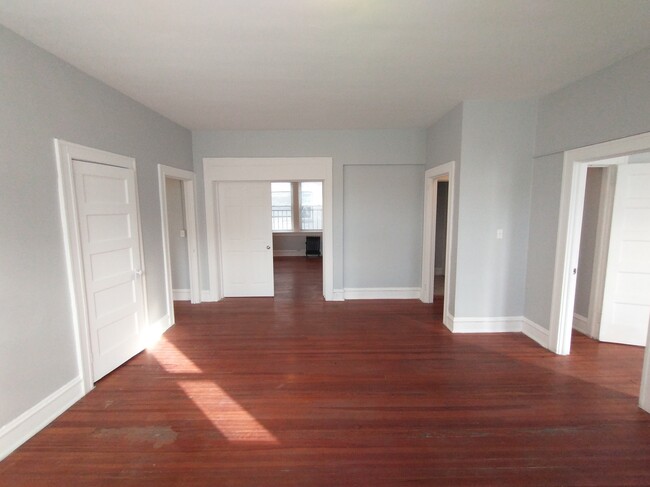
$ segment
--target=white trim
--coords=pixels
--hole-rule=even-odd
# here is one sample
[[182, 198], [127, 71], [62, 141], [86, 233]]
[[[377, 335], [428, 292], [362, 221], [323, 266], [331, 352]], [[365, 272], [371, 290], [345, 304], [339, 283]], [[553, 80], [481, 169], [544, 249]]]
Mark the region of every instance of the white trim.
[[564, 156], [560, 210], [559, 214], [550, 324], [549, 345], [551, 350], [560, 355], [570, 354], [570, 346], [576, 281], [575, 268], [577, 270], [587, 168], [591, 166], [601, 167], [627, 163], [628, 154], [648, 151], [650, 147], [650, 133], [643, 134], [567, 151]]
[[211, 296], [211, 294], [209, 290], [201, 290], [200, 294], [202, 303], [203, 302], [207, 302], [212, 301]]
[[524, 317], [522, 319], [522, 333], [533, 340], [539, 344], [543, 347], [548, 349], [549, 339], [549, 331], [545, 328], [538, 324]]
[[306, 250], [275, 250], [274, 248], [273, 255], [275, 257], [306, 257]]
[[345, 293], [344, 289], [333, 289], [332, 301], [344, 301], [345, 299]]
[[513, 332], [522, 332], [524, 318], [521, 316], [511, 316], [509, 317], [454, 317], [453, 320], [451, 330], [454, 333], [490, 333]]
[[0, 428], [0, 462], [12, 452], [45, 427], [85, 395], [84, 384], [80, 375], [51, 394], [7, 424]]
[[227, 181], [323, 181], [323, 219], [322, 242], [323, 274], [323, 293], [326, 301], [333, 301], [333, 189], [332, 158], [322, 157], [297, 157], [293, 158], [203, 158], [206, 219], [210, 297], [209, 301], [217, 301], [223, 298], [221, 263], [221, 253], [218, 234], [219, 223], [218, 218], [218, 203], [217, 182]]
[[343, 291], [343, 296], [345, 300], [355, 300], [366, 299], [370, 300], [387, 299], [416, 299], [420, 298], [421, 289], [413, 287], [390, 287], [388, 288], [345, 288]]
[[180, 181], [183, 188], [185, 215], [185, 224], [188, 256], [187, 254], [190, 286], [188, 299], [193, 303], [201, 303], [200, 282], [200, 272], [198, 250], [198, 239], [196, 210], [195, 177], [193, 172], [184, 170], [169, 166], [158, 164], [158, 176], [162, 234], [164, 270], [165, 285], [167, 299], [166, 307], [171, 323], [175, 322], [173, 302], [175, 300], [172, 279], [169, 230], [166, 185], [166, 179], [172, 179]]
[[451, 309], [450, 291], [455, 284], [451, 268], [452, 264], [451, 259], [454, 229], [455, 199], [455, 160], [425, 171], [425, 186], [423, 232], [422, 277], [420, 300], [425, 303], [433, 303], [435, 268], [435, 227], [434, 223], [436, 215], [437, 193], [437, 180], [448, 180], [447, 230], [445, 263], [446, 275], [444, 286], [444, 296], [443, 323], [452, 330], [451, 314], [449, 310]]
[[572, 328], [581, 333], [590, 337], [591, 337], [591, 329], [589, 325], [588, 318], [575, 312], [573, 316]]
[[139, 243], [140, 259], [139, 267], [142, 271], [143, 300], [145, 323], [149, 324], [147, 296], [146, 274], [137, 180], [136, 161], [132, 158], [75, 144], [58, 139], [54, 139], [57, 164], [59, 194], [68, 279], [69, 283], [73, 325], [75, 330], [76, 348], [80, 376], [83, 382], [85, 394], [94, 388], [87, 302], [84, 282], [82, 249], [76, 205], [74, 178], [72, 167], [72, 159], [88, 162], [106, 164], [132, 170], [134, 175], [137, 218], [136, 225], [140, 235]]
[[173, 292], [173, 300], [176, 301], [190, 301], [191, 299], [191, 293], [190, 289], [173, 289], [172, 294]]

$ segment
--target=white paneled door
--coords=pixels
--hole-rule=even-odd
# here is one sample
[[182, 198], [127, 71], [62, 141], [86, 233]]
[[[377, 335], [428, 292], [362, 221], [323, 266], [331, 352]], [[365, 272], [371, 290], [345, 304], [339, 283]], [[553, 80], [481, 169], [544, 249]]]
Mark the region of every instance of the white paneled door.
[[125, 168], [73, 160], [76, 205], [78, 218], [83, 264], [85, 295], [87, 303], [89, 333], [92, 355], [93, 381], [98, 380], [142, 350], [145, 321], [144, 300], [144, 287], [142, 281], [142, 262], [134, 170]]
[[645, 346], [650, 314], [650, 164], [630, 164], [618, 167], [613, 209], [602, 316], [599, 339], [603, 341], [634, 345]]
[[269, 182], [223, 182], [218, 185], [221, 251], [223, 272], [223, 293], [225, 297], [274, 296], [271, 200], [271, 186]]

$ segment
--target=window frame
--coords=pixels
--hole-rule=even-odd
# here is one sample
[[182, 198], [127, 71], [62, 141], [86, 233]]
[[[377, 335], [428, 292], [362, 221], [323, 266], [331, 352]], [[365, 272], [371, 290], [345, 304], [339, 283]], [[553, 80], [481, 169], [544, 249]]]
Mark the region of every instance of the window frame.
[[322, 224], [320, 229], [303, 229], [301, 222], [301, 211], [300, 188], [301, 183], [305, 183], [316, 182], [321, 183], [321, 196], [323, 192], [323, 181], [319, 180], [300, 180], [296, 181], [272, 181], [276, 183], [289, 183], [291, 186], [291, 213], [292, 229], [288, 230], [272, 230], [272, 234], [278, 234], [289, 235], [293, 234], [298, 235], [320, 235], [323, 231]]

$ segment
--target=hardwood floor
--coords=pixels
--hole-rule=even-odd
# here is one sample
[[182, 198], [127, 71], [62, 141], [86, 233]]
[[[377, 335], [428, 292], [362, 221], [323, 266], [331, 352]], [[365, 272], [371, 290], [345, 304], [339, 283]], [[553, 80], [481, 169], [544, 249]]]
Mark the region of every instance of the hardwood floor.
[[321, 298], [320, 260], [278, 259], [275, 298], [236, 298], [198, 305], [176, 303], [177, 323], [152, 350], [145, 351], [99, 382], [95, 390], [0, 464], [0, 486], [156, 485], [160, 486], [225, 485], [296, 486], [401, 485], [650, 485], [650, 416], [637, 408], [643, 349], [603, 344], [576, 335], [571, 357], [556, 357], [521, 334], [453, 335], [440, 323], [440, 306], [411, 301], [355, 301], [326, 303]]

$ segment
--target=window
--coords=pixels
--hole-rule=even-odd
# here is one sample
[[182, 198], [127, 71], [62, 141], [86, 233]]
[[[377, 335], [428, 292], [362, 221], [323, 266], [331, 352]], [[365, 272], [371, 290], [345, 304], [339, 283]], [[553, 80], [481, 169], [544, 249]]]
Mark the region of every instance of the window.
[[271, 182], [272, 206], [272, 231], [289, 231], [293, 230], [292, 194], [292, 184], [288, 182]]
[[322, 219], [323, 215], [322, 196], [322, 182], [300, 182], [300, 230], [322, 230]]
[[322, 188], [322, 182], [271, 182], [272, 200], [272, 231], [281, 232], [321, 231], [323, 215]]

